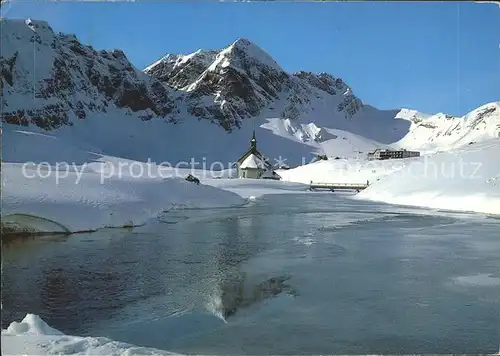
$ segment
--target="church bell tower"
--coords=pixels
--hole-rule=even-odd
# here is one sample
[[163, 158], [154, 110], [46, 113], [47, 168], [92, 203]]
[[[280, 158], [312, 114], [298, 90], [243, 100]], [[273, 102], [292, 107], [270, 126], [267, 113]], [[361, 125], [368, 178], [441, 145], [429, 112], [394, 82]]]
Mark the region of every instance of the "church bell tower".
[[257, 143], [255, 135], [255, 131], [254, 129], [252, 138], [250, 142], [251, 144], [251, 149], [253, 152], [256, 151], [256, 143]]

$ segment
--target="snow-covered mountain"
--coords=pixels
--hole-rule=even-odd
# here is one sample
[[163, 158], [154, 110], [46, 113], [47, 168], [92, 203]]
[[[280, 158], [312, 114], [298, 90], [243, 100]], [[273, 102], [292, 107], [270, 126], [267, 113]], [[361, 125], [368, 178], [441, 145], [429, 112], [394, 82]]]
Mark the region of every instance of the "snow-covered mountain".
[[3, 122], [25, 126], [32, 124], [47, 130], [56, 129], [64, 125], [73, 125], [75, 119], [84, 120], [89, 113], [106, 113], [109, 107], [113, 106], [137, 113], [140, 119], [148, 119], [154, 115], [164, 117], [173, 116], [174, 107], [169, 88], [133, 67], [122, 51], [96, 51], [92, 47], [82, 45], [73, 35], [55, 34], [46, 22], [36, 21], [3, 20], [1, 24], [2, 52], [1, 57]]
[[400, 147], [430, 151], [447, 150], [495, 138], [500, 138], [500, 101], [484, 105], [476, 109], [462, 117], [454, 117], [446, 114], [440, 113], [433, 115], [429, 115], [406, 109], [401, 110], [396, 117], [411, 122], [409, 133], [402, 139], [395, 144]]
[[73, 35], [57, 34], [44, 21], [3, 19], [1, 23], [1, 58], [2, 120], [5, 132], [4, 159], [14, 159], [17, 148], [14, 138], [10, 143], [8, 132], [22, 126], [32, 131], [47, 131], [82, 147], [91, 147], [91, 151], [139, 160], [175, 161], [193, 158], [209, 163], [216, 161], [234, 161], [246, 150], [252, 131], [256, 128], [259, 150], [269, 157], [285, 157], [292, 165], [316, 152], [345, 157], [362, 154], [375, 148], [393, 145], [411, 148], [443, 149], [498, 136], [499, 112], [498, 103], [490, 104], [474, 111], [463, 118], [447, 119], [438, 115], [429, 117], [410, 110], [379, 110], [362, 102], [343, 80], [326, 73], [315, 74], [308, 72], [287, 73], [265, 51], [246, 39], [238, 39], [226, 48], [215, 50], [199, 50], [191, 54], [168, 54], [142, 71], [133, 66], [121, 50], [99, 51], [81, 44]]
[[327, 73], [316, 74], [304, 72], [288, 74], [265, 52], [247, 39], [239, 39], [228, 47], [218, 51], [200, 51], [187, 55], [168, 55], [145, 69], [145, 72], [171, 86], [186, 92], [185, 101], [188, 113], [195, 116], [218, 121], [228, 132], [234, 127], [240, 127], [243, 120], [257, 116], [267, 109], [273, 112], [275, 117], [295, 119], [310, 113], [315, 107], [311, 104], [313, 97], [320, 99], [323, 95], [338, 96], [337, 106], [329, 108], [346, 118], [350, 118], [362, 108], [362, 102], [352, 94], [351, 89], [339, 78], [334, 78]]

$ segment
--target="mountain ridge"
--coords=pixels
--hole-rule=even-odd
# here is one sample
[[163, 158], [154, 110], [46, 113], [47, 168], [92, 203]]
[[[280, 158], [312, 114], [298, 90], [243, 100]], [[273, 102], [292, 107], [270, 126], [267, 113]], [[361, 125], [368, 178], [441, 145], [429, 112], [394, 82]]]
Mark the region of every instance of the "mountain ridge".
[[[426, 115], [410, 109], [379, 110], [361, 101], [343, 80], [327, 73], [298, 72], [287, 73], [263, 50], [245, 38], [238, 39], [228, 46], [218, 50], [198, 50], [190, 54], [168, 54], [141, 71], [132, 64], [121, 50], [105, 51], [81, 44], [74, 35], [55, 34], [46, 21], [3, 19], [1, 25], [2, 52], [0, 60], [2, 99], [2, 122], [15, 127], [24, 126], [76, 136], [95, 146], [137, 159], [145, 159], [147, 151], [158, 150], [164, 154], [180, 157], [178, 140], [182, 142], [183, 149], [191, 154], [228, 156], [227, 147], [244, 150], [253, 129], [258, 128], [260, 141], [272, 156], [293, 152], [296, 156], [313, 153], [326, 153], [333, 155], [356, 155], [380, 147], [398, 147], [434, 150], [468, 144], [471, 140], [484, 140], [500, 136], [500, 110], [495, 103], [489, 103], [485, 114], [479, 109], [466, 115], [461, 124], [442, 115]], [[108, 138], [94, 137], [91, 130], [102, 130]], [[149, 148], [139, 155], [134, 149], [138, 144]], [[146, 130], [145, 138], [135, 135], [136, 130]]]

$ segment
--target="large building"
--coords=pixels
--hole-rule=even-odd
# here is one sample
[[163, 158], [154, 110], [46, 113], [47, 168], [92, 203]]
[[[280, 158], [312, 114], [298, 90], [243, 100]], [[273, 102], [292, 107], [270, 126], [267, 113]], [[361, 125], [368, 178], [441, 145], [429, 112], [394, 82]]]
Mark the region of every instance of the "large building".
[[268, 179], [276, 179], [278, 180], [282, 178], [274, 171], [272, 166], [266, 159], [257, 149], [257, 143], [254, 130], [252, 138], [250, 142], [250, 149], [236, 162], [236, 166], [239, 178]]
[[373, 160], [399, 159], [405, 158], [418, 157], [420, 156], [420, 152], [416, 151], [400, 150], [378, 149], [373, 152], [369, 153], [368, 154], [368, 159]]

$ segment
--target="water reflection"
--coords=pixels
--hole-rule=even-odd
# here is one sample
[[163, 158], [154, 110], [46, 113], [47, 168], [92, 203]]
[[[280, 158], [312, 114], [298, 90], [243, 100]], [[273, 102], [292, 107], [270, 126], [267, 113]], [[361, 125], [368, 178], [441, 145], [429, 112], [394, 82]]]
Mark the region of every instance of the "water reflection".
[[276, 296], [284, 292], [290, 295], [294, 296], [298, 295], [297, 291], [286, 282], [291, 278], [288, 276], [282, 276], [272, 277], [256, 285], [248, 283], [245, 273], [240, 273], [239, 279], [229, 280], [222, 283], [221, 290], [222, 290], [221, 297], [222, 314], [225, 320], [234, 315], [240, 310], [248, 308], [265, 300]]
[[266, 197], [243, 209], [183, 211], [133, 230], [110, 230], [55, 239], [34, 239], [4, 244], [3, 305], [3, 326], [29, 312], [39, 314], [51, 325], [68, 334], [104, 336], [135, 344], [197, 354], [215, 354], [382, 353], [456, 351], [488, 351], [497, 337], [494, 311], [499, 307], [498, 289], [450, 284], [454, 277], [485, 274], [492, 275], [499, 270], [498, 247], [498, 222], [437, 215], [416, 215], [409, 211], [383, 211], [389, 208], [363, 202], [352, 202], [327, 194]]

